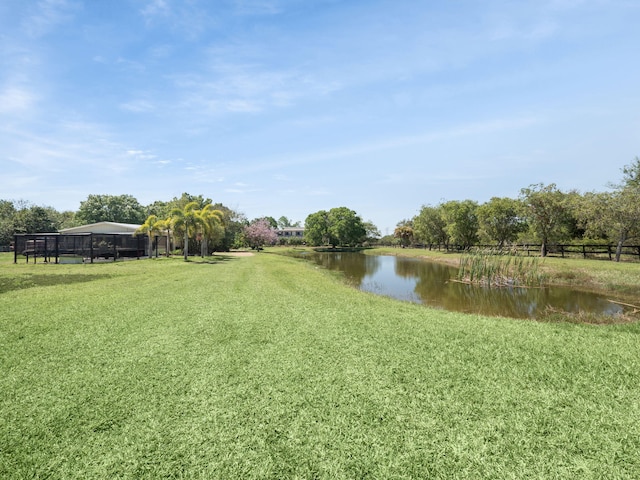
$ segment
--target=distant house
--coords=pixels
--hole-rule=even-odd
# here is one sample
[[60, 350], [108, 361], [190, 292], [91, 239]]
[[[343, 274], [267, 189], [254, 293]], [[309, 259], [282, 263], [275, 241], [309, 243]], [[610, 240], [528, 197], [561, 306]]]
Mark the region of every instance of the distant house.
[[276, 230], [276, 233], [280, 239], [292, 239], [294, 238], [299, 239], [303, 239], [304, 235], [304, 228], [300, 227], [289, 227]]

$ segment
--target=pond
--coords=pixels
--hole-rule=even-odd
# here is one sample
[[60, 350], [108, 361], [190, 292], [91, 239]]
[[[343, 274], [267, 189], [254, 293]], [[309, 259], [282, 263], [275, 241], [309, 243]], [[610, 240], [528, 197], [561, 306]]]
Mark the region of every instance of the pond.
[[406, 257], [365, 255], [361, 253], [344, 252], [336, 253], [314, 252], [306, 252], [297, 256], [314, 262], [328, 269], [342, 272], [349, 284], [361, 290], [446, 310], [516, 318], [537, 318], [548, 308], [571, 313], [586, 312], [607, 315], [614, 315], [623, 312], [623, 307], [602, 295], [564, 287], [524, 288], [511, 287], [501, 288], [472, 285], [450, 281], [456, 278], [457, 269], [443, 264]]

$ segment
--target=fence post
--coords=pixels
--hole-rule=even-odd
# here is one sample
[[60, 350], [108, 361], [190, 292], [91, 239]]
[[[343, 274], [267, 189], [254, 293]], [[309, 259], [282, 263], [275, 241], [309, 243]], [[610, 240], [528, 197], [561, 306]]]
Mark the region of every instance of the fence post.
[[586, 256], [586, 248], [584, 244], [582, 245], [583, 259], [584, 259], [588, 258]]
[[611, 245], [609, 244], [608, 243], [607, 248], [609, 259], [611, 262], [612, 258]]

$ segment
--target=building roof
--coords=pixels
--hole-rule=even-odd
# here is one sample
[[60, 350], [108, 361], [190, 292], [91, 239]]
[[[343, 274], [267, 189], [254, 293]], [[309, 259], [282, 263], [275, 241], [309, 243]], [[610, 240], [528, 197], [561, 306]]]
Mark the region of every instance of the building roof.
[[63, 229], [59, 230], [59, 233], [66, 234], [94, 233], [101, 234], [127, 234], [131, 235], [142, 225], [111, 222], [105, 222], [96, 223]]

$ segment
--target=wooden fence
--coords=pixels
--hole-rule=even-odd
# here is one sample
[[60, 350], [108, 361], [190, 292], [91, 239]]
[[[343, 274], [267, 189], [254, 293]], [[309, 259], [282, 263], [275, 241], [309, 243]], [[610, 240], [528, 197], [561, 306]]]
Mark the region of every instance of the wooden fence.
[[[553, 257], [570, 258], [579, 258], [606, 259], [613, 260], [615, 256], [617, 245], [587, 244], [549, 244], [547, 247], [547, 256]], [[504, 251], [524, 253], [528, 256], [539, 256], [541, 251], [542, 244], [514, 244], [502, 248]], [[626, 245], [622, 247], [621, 256], [621, 260], [626, 257], [629, 260], [636, 260], [640, 261], [640, 245]], [[412, 246], [415, 248], [423, 248], [431, 250], [458, 251], [463, 251], [464, 247], [456, 245], [426, 245], [418, 244]], [[496, 245], [475, 245], [474, 248], [489, 249], [497, 249]]]

